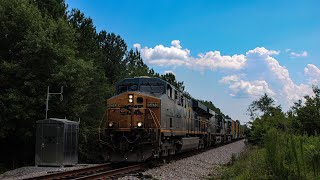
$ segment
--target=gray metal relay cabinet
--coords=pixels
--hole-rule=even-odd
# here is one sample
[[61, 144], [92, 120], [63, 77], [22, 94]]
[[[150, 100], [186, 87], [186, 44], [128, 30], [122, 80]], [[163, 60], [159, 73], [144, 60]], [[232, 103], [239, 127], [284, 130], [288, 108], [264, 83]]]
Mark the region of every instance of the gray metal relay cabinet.
[[52, 118], [41, 120], [37, 121], [36, 126], [36, 136], [35, 159], [35, 166], [69, 166], [74, 165], [78, 163], [78, 144], [79, 126], [79, 122], [72, 121], [64, 119]]

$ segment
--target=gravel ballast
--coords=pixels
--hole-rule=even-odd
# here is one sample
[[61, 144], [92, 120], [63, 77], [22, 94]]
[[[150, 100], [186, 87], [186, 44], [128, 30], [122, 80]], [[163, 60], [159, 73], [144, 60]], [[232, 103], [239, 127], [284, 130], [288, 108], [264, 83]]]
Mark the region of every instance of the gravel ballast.
[[52, 173], [54, 173], [72, 170], [79, 169], [96, 165], [97, 164], [78, 164], [78, 165], [71, 167], [41, 167], [29, 166], [23, 167], [9, 171], [6, 172], [0, 175], [0, 179], [3, 180], [18, 180], [35, 177], [45, 175]]
[[[236, 142], [215, 148], [209, 150], [202, 153], [179, 160], [168, 163], [161, 166], [150, 169], [142, 173], [146, 179], [153, 178], [161, 180], [172, 179], [205, 179], [210, 176], [216, 176], [220, 171], [221, 165], [225, 165], [231, 161], [232, 154], [239, 156], [241, 152], [245, 151], [245, 146], [244, 139]], [[37, 167], [31, 166], [19, 168], [11, 171], [6, 172], [0, 175], [0, 179], [10, 180], [13, 179], [22, 179], [34, 177], [44, 175], [48, 173], [52, 173], [82, 168], [94, 165], [82, 164], [72, 167], [61, 168], [55, 167]], [[118, 179], [141, 179], [136, 177], [132, 176], [127, 176]]]
[[[214, 176], [218, 174], [222, 164], [223, 165], [228, 164], [231, 160], [232, 154], [239, 156], [241, 152], [245, 151], [245, 146], [244, 139], [236, 142], [215, 148], [199, 154], [189, 157], [162, 165], [162, 166], [150, 169], [142, 173], [144, 176], [151, 177], [151, 176], [156, 179], [162, 180], [173, 179], [205, 179], [210, 176]], [[118, 179], [139, 179], [134, 177], [130, 176], [126, 176]]]

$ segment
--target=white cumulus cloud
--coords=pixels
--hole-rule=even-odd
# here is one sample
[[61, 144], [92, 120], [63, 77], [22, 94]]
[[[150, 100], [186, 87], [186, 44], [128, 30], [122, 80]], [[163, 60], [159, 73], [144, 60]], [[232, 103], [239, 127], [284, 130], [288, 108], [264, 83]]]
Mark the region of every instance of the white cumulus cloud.
[[228, 95], [233, 96], [240, 96], [247, 95], [251, 97], [259, 97], [265, 93], [266, 93], [271, 96], [274, 96], [275, 93], [270, 89], [268, 84], [266, 81], [262, 80], [246, 81], [241, 79], [241, 77], [237, 75], [229, 75], [231, 76], [226, 76], [222, 78], [219, 82], [221, 83], [228, 84], [230, 89], [233, 92]]
[[178, 40], [173, 40], [171, 43], [172, 46], [177, 48], [180, 49], [183, 47], [180, 45], [180, 41]]
[[[190, 51], [187, 49], [181, 49], [180, 42], [176, 40], [172, 41], [173, 46], [169, 47], [166, 47], [162, 45], [158, 45], [152, 48], [145, 47], [140, 50], [142, 57], [146, 63], [159, 66], [191, 66], [190, 61], [189, 63]], [[140, 47], [142, 46], [139, 43]]]
[[312, 94], [312, 89], [308, 86], [304, 84], [296, 85], [290, 77], [289, 72], [285, 67], [281, 66], [277, 60], [271, 57], [269, 57], [266, 59], [269, 63], [269, 67], [272, 72], [274, 72], [274, 73], [279, 80], [283, 87], [283, 92], [286, 97], [287, 103], [290, 104], [300, 99], [307, 94]]
[[225, 76], [218, 82], [222, 83], [227, 84], [234, 82], [240, 81], [241, 77], [240, 79], [240, 75], [231, 75], [227, 76]]
[[293, 57], [307, 57], [308, 56], [308, 52], [306, 51], [304, 51], [300, 53], [292, 52], [290, 52], [290, 56]]
[[310, 77], [308, 78], [309, 84], [314, 85], [318, 85], [316, 84], [320, 83], [320, 69], [316, 66], [312, 64], [308, 64], [304, 69], [305, 76], [306, 75]]
[[141, 45], [137, 43], [132, 45], [134, 46], [133, 47], [136, 49], [140, 50], [141, 49]]
[[198, 55], [198, 58], [194, 58], [192, 61], [193, 64], [195, 68], [198, 68], [202, 70], [209, 69], [213, 70], [216, 69], [220, 68], [221, 69], [227, 68], [228, 69], [241, 69], [245, 64], [246, 59], [244, 55], [223, 56], [222, 56], [219, 51], [210, 51], [204, 54], [202, 54]]
[[[257, 47], [251, 50], [249, 50], [244, 54], [222, 55], [220, 51], [215, 50], [201, 53], [194, 57], [190, 55], [190, 50], [181, 46], [181, 42], [178, 40], [172, 40], [171, 46], [157, 45], [153, 47], [143, 47], [139, 44], [133, 45], [138, 48], [139, 48], [143, 59], [147, 64], [157, 66], [175, 67], [180, 66], [200, 71], [202, 73], [207, 70], [224, 70], [224, 77], [218, 82], [228, 85], [230, 90], [229, 95], [235, 97], [239, 96], [246, 97], [256, 97], [266, 93], [278, 100], [285, 101], [287, 107], [291, 107], [292, 103], [302, 98], [306, 95], [313, 95], [310, 84], [297, 84], [291, 79], [290, 74], [287, 68], [281, 65], [275, 57], [281, 51], [274, 50], [270, 50], [264, 47]], [[315, 65], [309, 64], [304, 70], [306, 75], [309, 77], [309, 83], [320, 83], [320, 70]], [[304, 57], [309, 54], [305, 51], [299, 54], [294, 52], [290, 49], [286, 49], [285, 52], [297, 57]], [[227, 70], [232, 70], [233, 75], [225, 74], [226, 73], [231, 72]]]
[[[158, 45], [152, 48], [145, 47], [141, 48], [141, 53], [142, 57], [146, 63], [153, 65], [162, 66], [188, 66], [186, 67], [202, 70], [210, 69], [211, 70], [220, 68], [235, 69], [240, 69], [244, 66], [246, 59], [244, 55], [239, 55], [227, 56], [221, 55], [220, 51], [210, 51], [203, 54], [200, 54], [196, 57], [192, 57], [190, 54], [190, 50], [186, 49], [183, 49], [181, 45], [179, 40], [173, 40], [170, 47], [166, 47], [162, 45]], [[134, 47], [141, 47], [141, 44], [135, 44]]]
[[[305, 95], [308, 94], [312, 94], [312, 90], [308, 85], [302, 84], [298, 85], [294, 83], [290, 76], [289, 71], [285, 67], [280, 65], [279, 61], [278, 61], [274, 58], [270, 56], [271, 54], [264, 50], [262, 51], [265, 53], [258, 53], [261, 57], [260, 59], [254, 56], [250, 57], [250, 59], [248, 62], [254, 63], [255, 61], [259, 61], [263, 60], [265, 63], [262, 65], [266, 65], [265, 69], [265, 76], [269, 76], [269, 78], [273, 78], [273, 82], [276, 82], [277, 86], [278, 87], [282, 88], [278, 93], [278, 97], [280, 98], [284, 98], [286, 102], [286, 104], [290, 106], [292, 103], [300, 99]], [[247, 53], [248, 56], [251, 53]], [[260, 67], [255, 67], [258, 68]]]
[[260, 56], [264, 57], [274, 55], [278, 55], [280, 52], [281, 51], [269, 50], [263, 47], [256, 47], [255, 49], [251, 50], [249, 50], [246, 54], [247, 56], [254, 55]]

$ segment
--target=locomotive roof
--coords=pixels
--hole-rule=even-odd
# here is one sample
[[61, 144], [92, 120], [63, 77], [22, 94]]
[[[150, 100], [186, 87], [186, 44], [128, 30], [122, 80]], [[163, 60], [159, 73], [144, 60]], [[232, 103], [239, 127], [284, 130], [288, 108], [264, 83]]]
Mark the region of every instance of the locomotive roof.
[[158, 83], [169, 84], [169, 83], [159, 78], [155, 77], [142, 76], [142, 77], [126, 78], [122, 80], [121, 80], [117, 83], [115, 84], [118, 85], [122, 83], [127, 83], [134, 82], [138, 84], [143, 83]]
[[227, 117], [225, 120], [230, 122], [235, 121], [230, 118], [227, 119]]
[[[142, 77], [126, 78], [116, 83], [116, 86], [120, 85], [118, 84], [129, 83], [144, 84], [144, 83], [148, 84], [157, 83], [166, 85], [169, 84], [174, 87], [173, 85], [166, 81], [156, 77], [140, 76]], [[215, 113], [214, 111], [210, 109], [199, 101], [192, 98], [191, 98], [193, 106], [193, 108], [197, 109], [200, 112], [204, 112], [211, 116], [215, 115]], [[176, 87], [175, 89], [178, 91], [179, 91]]]

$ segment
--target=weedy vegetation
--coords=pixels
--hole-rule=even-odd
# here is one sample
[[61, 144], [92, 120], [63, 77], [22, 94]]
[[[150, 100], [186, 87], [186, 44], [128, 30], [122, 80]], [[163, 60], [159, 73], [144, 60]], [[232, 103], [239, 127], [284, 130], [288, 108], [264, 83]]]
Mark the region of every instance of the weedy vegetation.
[[293, 179], [320, 179], [320, 137], [318, 134], [320, 131], [320, 92], [318, 87], [313, 87], [314, 96], [305, 96], [304, 104], [301, 99], [291, 107], [290, 111], [285, 113], [281, 111], [281, 106], [275, 106], [273, 99], [266, 94], [259, 99], [255, 101], [249, 106], [248, 111], [252, 119], [251, 126], [246, 133], [248, 142], [248, 147], [246, 152], [244, 152], [240, 158], [233, 162], [231, 166], [224, 167], [222, 175], [212, 179]]

